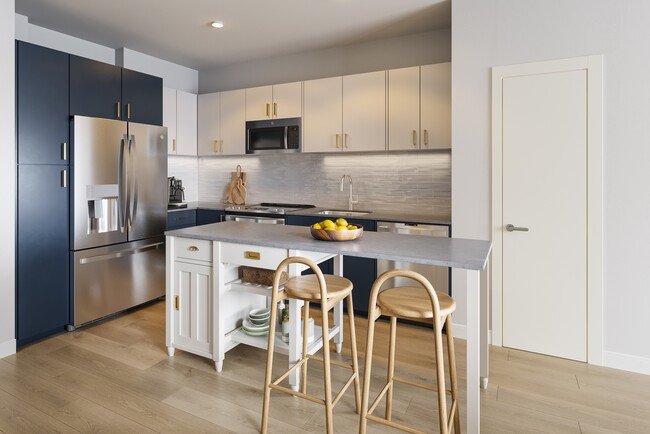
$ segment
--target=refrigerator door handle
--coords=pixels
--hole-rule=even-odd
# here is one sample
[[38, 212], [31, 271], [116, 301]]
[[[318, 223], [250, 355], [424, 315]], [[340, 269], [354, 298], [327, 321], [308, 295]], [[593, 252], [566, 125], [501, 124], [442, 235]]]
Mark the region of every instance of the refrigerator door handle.
[[87, 264], [112, 259], [119, 258], [136, 254], [156, 249], [160, 246], [165, 244], [164, 242], [160, 242], [138, 247], [134, 249], [117, 252], [109, 254], [100, 255], [84, 258], [79, 260], [79, 264]]
[[129, 231], [135, 230], [135, 222], [137, 210], [138, 202], [138, 183], [136, 171], [135, 169], [137, 165], [136, 156], [137, 156], [136, 147], [136, 139], [135, 135], [131, 135], [129, 141], [129, 159], [131, 163], [131, 187], [132, 192], [129, 215]]
[[120, 147], [118, 165], [118, 215], [120, 231], [123, 232], [125, 231], [126, 219], [126, 205], [124, 200], [125, 196], [125, 182], [124, 178], [125, 148], [126, 135], [123, 135], [120, 143]]

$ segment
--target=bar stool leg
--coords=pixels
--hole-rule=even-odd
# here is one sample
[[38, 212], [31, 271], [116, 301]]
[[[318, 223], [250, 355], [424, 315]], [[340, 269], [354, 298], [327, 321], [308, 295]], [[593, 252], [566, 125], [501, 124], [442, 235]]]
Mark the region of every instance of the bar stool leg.
[[442, 322], [438, 318], [434, 318], [434, 329], [436, 369], [437, 378], [438, 398], [439, 414], [440, 434], [448, 434], [447, 415], [445, 378], [444, 371], [444, 356], [442, 344], [442, 334], [441, 330]]
[[266, 366], [264, 385], [263, 411], [262, 416], [261, 431], [263, 434], [267, 433], [269, 410], [269, 405], [271, 388], [270, 387], [272, 372], [275, 330], [277, 321], [277, 304], [276, 295], [274, 292], [270, 306], [271, 313], [270, 318], [270, 325], [268, 339], [267, 359]]
[[458, 392], [457, 377], [455, 355], [455, 350], [452, 327], [452, 316], [448, 314], [446, 321], [446, 328], [448, 352], [448, 358], [450, 373], [452, 404], [456, 402], [456, 408], [454, 416], [454, 430], [455, 434], [461, 434], [461, 427], [460, 408], [458, 398]]
[[[307, 358], [308, 336], [309, 309], [310, 303], [307, 301], [304, 302], [303, 320], [302, 343], [302, 360], [305, 360]], [[302, 372], [301, 385], [301, 391], [303, 394], [307, 394], [307, 368], [308, 362], [305, 362], [301, 368]]]
[[361, 411], [360, 419], [359, 434], [365, 434], [367, 427], [367, 419], [370, 383], [372, 358], [374, 342], [374, 332], [376, 319], [376, 308], [375, 303], [371, 303], [368, 314], [368, 324], [364, 370], [364, 374]]
[[392, 417], [392, 403], [394, 380], [393, 382], [394, 374], [396, 339], [396, 334], [397, 318], [391, 315], [390, 320], [390, 330], [389, 347], [388, 364], [387, 381], [388, 387], [386, 401], [385, 418], [390, 421]]
[[328, 340], [329, 330], [328, 310], [329, 304], [326, 300], [322, 300], [321, 304], [322, 322], [323, 357], [324, 371], [325, 406], [326, 410], [326, 430], [327, 434], [333, 434], [333, 424], [331, 386], [330, 357], [329, 338]]
[[361, 398], [359, 374], [358, 361], [357, 348], [355, 324], [352, 293], [347, 298], [347, 303], [350, 339], [353, 374], [355, 375], [354, 381], [355, 403], [357, 415], [361, 412]]

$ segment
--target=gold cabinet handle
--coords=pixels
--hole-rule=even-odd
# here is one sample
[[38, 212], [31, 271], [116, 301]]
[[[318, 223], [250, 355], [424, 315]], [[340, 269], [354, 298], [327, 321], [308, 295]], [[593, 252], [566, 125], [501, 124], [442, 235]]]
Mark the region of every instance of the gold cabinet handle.
[[274, 102], [273, 105], [273, 116], [277, 116], [277, 103]]
[[117, 118], [120, 119], [121, 117], [121, 102], [119, 101], [118, 100], [116, 104], [117, 110]]
[[218, 148], [219, 140], [214, 140], [213, 151], [215, 153], [219, 152], [218, 151]]
[[66, 188], [67, 186], [67, 170], [65, 169], [64, 168], [61, 172], [61, 186], [62, 188]]
[[270, 117], [270, 105], [268, 102], [266, 105], [266, 116], [269, 117]]
[[187, 250], [194, 252], [199, 251], [199, 248], [195, 246], [189, 246]]
[[423, 132], [423, 141], [425, 146], [428, 146], [428, 133], [427, 129], [424, 129]]
[[412, 133], [412, 138], [413, 146], [416, 147], [417, 147], [417, 134], [416, 130], [413, 130]]
[[220, 148], [219, 152], [223, 153], [223, 140], [220, 140]]
[[130, 103], [127, 103], [127, 119], [130, 119], [131, 115]]
[[179, 296], [175, 296], [175, 310], [177, 310], [178, 312], [180, 305]]
[[67, 144], [68, 143], [64, 142], [62, 144], [62, 160], [67, 160]]
[[339, 144], [340, 140], [340, 135], [338, 134], [335, 135], [336, 146], [337, 150], [340, 146]]
[[245, 259], [259, 260], [261, 259], [261, 255], [260, 252], [249, 251], [245, 251], [244, 254]]
[[347, 148], [348, 148], [348, 135], [346, 132], [344, 135], [344, 147]]
[[172, 149], [175, 153], [177, 147], [176, 140], [177, 139], [173, 139], [172, 144], [173, 144]]

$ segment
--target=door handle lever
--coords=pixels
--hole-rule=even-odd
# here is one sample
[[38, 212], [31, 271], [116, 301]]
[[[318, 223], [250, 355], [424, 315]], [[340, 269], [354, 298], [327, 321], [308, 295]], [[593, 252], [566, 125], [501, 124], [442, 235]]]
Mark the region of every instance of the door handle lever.
[[517, 227], [511, 224], [507, 224], [505, 227], [506, 231], [510, 232], [517, 231], [525, 231], [523, 232], [529, 231], [529, 228], [525, 227]]

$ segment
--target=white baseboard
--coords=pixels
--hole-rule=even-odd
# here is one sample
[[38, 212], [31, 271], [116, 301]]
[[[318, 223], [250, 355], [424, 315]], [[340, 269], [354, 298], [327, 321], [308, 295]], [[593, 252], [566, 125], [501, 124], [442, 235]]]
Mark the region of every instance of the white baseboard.
[[605, 351], [603, 353], [603, 365], [607, 367], [629, 371], [643, 374], [650, 375], [650, 358], [646, 358], [637, 356], [613, 352]]
[[[458, 324], [454, 323], [453, 326], [453, 332], [454, 338], [465, 340], [467, 339], [467, 329], [466, 325], [462, 324]], [[490, 329], [488, 332], [488, 344], [492, 345], [492, 332]]]
[[13, 339], [8, 341], [0, 343], [0, 359], [16, 353], [16, 341], [17, 340]]

